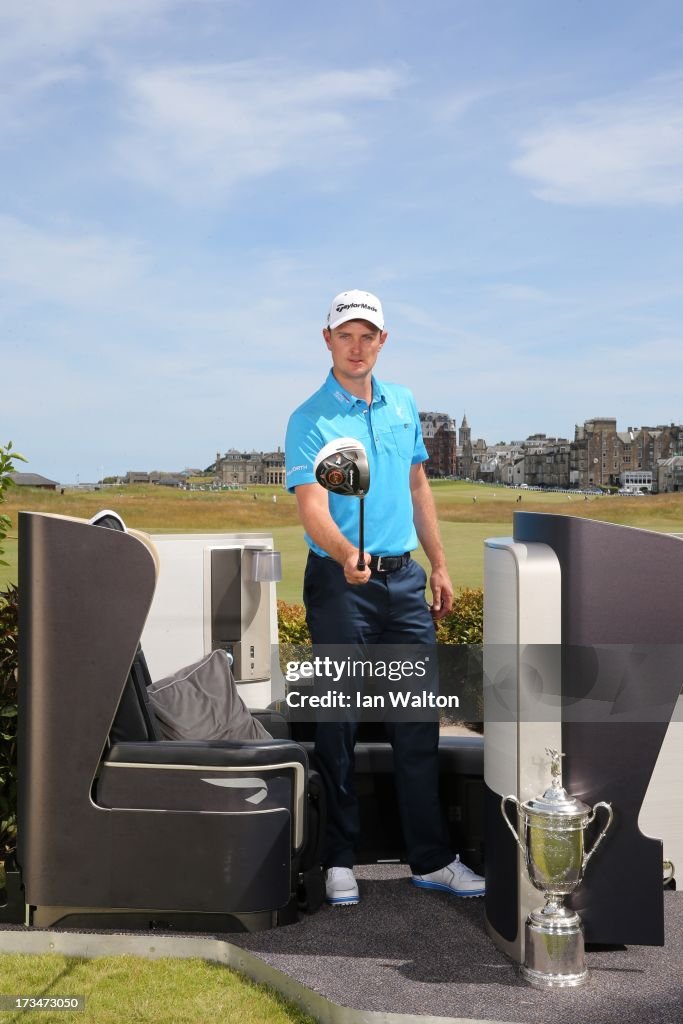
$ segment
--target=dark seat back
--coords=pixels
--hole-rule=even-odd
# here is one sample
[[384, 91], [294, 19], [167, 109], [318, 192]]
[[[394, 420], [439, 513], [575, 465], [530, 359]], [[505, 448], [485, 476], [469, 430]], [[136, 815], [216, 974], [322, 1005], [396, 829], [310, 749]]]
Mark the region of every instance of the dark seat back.
[[162, 738], [155, 712], [149, 700], [147, 688], [151, 681], [145, 658], [141, 648], [137, 649], [110, 732], [110, 740], [112, 744], [123, 742], [158, 741]]

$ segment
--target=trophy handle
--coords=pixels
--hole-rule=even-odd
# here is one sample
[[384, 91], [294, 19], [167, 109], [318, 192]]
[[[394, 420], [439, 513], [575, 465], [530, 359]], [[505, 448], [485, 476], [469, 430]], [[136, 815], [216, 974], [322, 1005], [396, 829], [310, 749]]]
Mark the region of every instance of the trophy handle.
[[584, 871], [589, 860], [599, 846], [613, 821], [613, 813], [611, 805], [607, 802], [601, 801], [594, 805], [592, 812], [586, 823], [588, 826], [596, 817], [598, 809], [602, 807], [607, 810], [608, 817], [605, 825], [598, 836], [591, 849], [585, 853], [583, 861], [583, 867]]
[[501, 812], [507, 825], [514, 837], [524, 857], [526, 857], [526, 850], [516, 830], [511, 823], [508, 817], [506, 809], [506, 803], [509, 801], [514, 802], [519, 816], [520, 805], [516, 796], [512, 795], [509, 795], [502, 798], [501, 803]]

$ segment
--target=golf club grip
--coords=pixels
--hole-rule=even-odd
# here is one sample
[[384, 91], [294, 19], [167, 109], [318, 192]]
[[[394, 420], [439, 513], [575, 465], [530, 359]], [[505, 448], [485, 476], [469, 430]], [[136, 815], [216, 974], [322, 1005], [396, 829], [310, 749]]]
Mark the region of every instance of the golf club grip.
[[359, 527], [359, 544], [358, 542], [359, 555], [357, 567], [360, 570], [366, 569], [366, 565], [364, 557], [364, 497], [361, 495], [360, 502]]

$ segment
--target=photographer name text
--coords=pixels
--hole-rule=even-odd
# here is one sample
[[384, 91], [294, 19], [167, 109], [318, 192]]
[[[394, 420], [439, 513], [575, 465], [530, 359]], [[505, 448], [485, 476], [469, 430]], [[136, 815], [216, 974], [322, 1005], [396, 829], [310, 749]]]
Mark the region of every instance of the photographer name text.
[[331, 708], [348, 709], [385, 708], [387, 697], [392, 708], [417, 708], [424, 709], [431, 708], [446, 709], [459, 708], [460, 704], [459, 698], [454, 695], [438, 695], [426, 690], [418, 691], [390, 691], [386, 694], [363, 694], [359, 692], [351, 694], [333, 690], [320, 694], [308, 694], [290, 690], [285, 699], [289, 708]]

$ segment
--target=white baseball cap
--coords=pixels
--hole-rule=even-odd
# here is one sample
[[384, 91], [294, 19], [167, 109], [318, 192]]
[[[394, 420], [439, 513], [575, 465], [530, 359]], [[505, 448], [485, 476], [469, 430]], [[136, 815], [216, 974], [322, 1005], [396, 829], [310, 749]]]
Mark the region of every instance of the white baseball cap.
[[350, 320], [360, 319], [368, 321], [381, 330], [384, 330], [384, 318], [381, 302], [376, 296], [369, 292], [358, 290], [350, 290], [338, 294], [331, 303], [327, 321], [328, 328], [332, 329]]

